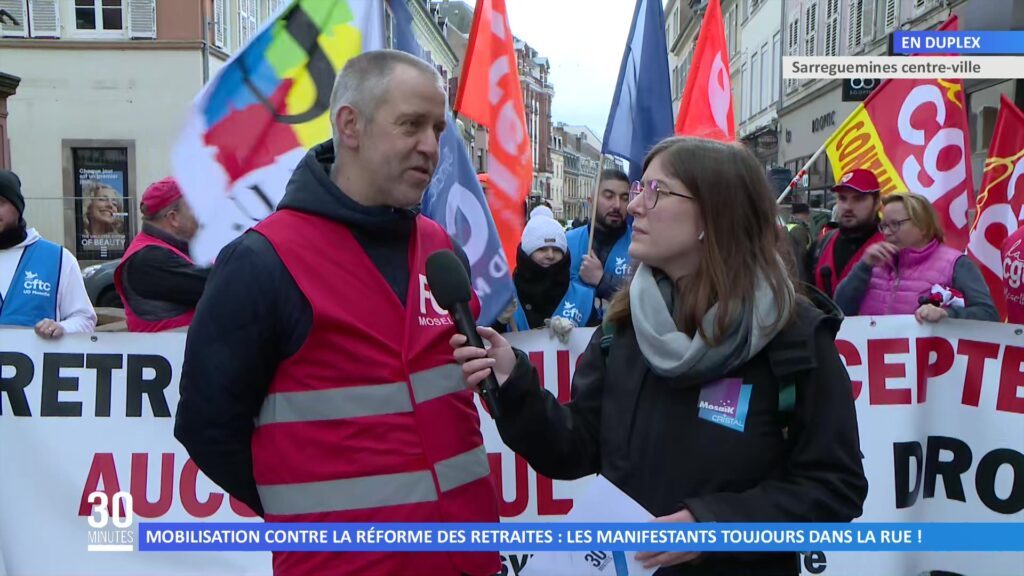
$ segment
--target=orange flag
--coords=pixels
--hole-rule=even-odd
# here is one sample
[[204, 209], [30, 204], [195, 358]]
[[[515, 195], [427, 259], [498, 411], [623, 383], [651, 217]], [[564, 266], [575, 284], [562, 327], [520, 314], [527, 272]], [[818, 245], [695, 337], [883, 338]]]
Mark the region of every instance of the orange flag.
[[1024, 114], [1004, 93], [1001, 97], [1001, 105], [984, 169], [981, 190], [977, 199], [977, 213], [971, 231], [968, 253], [978, 264], [988, 284], [994, 301], [1003, 319], [1006, 320], [1006, 302], [1003, 292], [1003, 267], [1001, 249], [1006, 238], [1019, 228], [1024, 206]]
[[[826, 151], [837, 182], [841, 175], [854, 168], [863, 168], [873, 171], [882, 186], [882, 193], [909, 191], [925, 196], [935, 207], [944, 230], [946, 244], [958, 250], [966, 249], [970, 228], [968, 210], [973, 191], [967, 111], [962, 80], [930, 79], [887, 79], [843, 122], [826, 143]], [[958, 19], [953, 15], [939, 30], [956, 31]]]
[[689, 70], [674, 133], [680, 136], [694, 136], [726, 141], [736, 140], [727, 43], [719, 0], [709, 0], [694, 53], [693, 64]]
[[526, 128], [524, 106], [512, 34], [509, 28], [505, 0], [477, 0], [455, 110], [489, 129], [489, 148], [488, 169], [490, 193], [489, 204], [510, 269], [515, 267], [517, 249], [525, 223], [525, 205], [533, 180], [531, 146]]

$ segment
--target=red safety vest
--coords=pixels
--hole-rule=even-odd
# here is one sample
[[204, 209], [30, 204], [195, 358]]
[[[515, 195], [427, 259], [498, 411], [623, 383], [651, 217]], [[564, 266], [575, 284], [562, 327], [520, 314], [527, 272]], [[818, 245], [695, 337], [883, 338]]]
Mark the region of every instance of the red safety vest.
[[128, 261], [135, 253], [148, 246], [157, 246], [171, 251], [191, 264], [192, 260], [188, 255], [182, 252], [160, 238], [141, 232], [132, 241], [121, 260], [115, 271], [114, 278], [115, 287], [124, 305], [127, 329], [131, 332], [160, 332], [188, 326], [190, 325], [195, 313], [195, 308], [174, 317], [157, 321], [145, 320], [137, 316], [131, 307], [125, 293], [122, 280], [123, 270]]
[[[312, 307], [313, 318], [310, 332], [301, 349], [278, 366], [258, 418], [252, 441], [253, 471], [267, 522], [498, 522], [498, 506], [474, 401], [448, 343], [455, 330], [448, 314], [436, 304], [425, 282], [426, 258], [435, 251], [452, 248], [451, 241], [440, 225], [418, 216], [409, 254], [410, 280], [406, 303], [401, 302], [346, 226], [318, 216], [280, 209], [254, 228], [268, 239]], [[274, 574], [375, 574], [490, 575], [501, 570], [498, 553], [312, 553], [278, 552], [274, 554]], [[478, 315], [479, 302], [474, 295], [471, 308]]]
[[[839, 283], [846, 278], [853, 268], [861, 259], [868, 247], [885, 239], [879, 231], [871, 236], [851, 258], [840, 274], [836, 275], [834, 259], [834, 247], [838, 236], [841, 232], [837, 231], [822, 239], [825, 244], [818, 259], [814, 272], [815, 285], [829, 296], [833, 296]], [[822, 271], [826, 267], [830, 268], [832, 272], [829, 289], [827, 291]]]

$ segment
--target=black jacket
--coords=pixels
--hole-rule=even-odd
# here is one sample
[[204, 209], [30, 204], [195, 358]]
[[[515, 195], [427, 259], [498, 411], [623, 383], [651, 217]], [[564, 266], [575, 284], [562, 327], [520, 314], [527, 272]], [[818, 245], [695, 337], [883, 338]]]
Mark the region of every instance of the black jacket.
[[[188, 334], [180, 386], [180, 398], [176, 414], [175, 435], [201, 470], [213, 481], [261, 515], [262, 510], [252, 471], [251, 439], [255, 420], [278, 365], [302, 348], [312, 324], [312, 306], [265, 237], [251, 230], [222, 249]], [[314, 214], [346, 224], [377, 269], [366, 273], [380, 273], [404, 304], [409, 283], [408, 250], [417, 210], [361, 206], [338, 189], [328, 175], [335, 158], [331, 141], [315, 146], [297, 166], [278, 208]], [[464, 253], [456, 246], [456, 251], [468, 271], [469, 267]]]
[[[597, 331], [577, 368], [572, 385], [572, 401], [564, 407], [539, 385], [537, 374], [526, 356], [518, 351], [515, 369], [500, 391], [502, 417], [496, 424], [505, 443], [525, 458], [542, 475], [565, 480], [601, 473], [658, 518], [687, 508], [700, 522], [847, 522], [861, 515], [867, 488], [860, 455], [857, 422], [850, 381], [833, 343], [839, 322], [801, 301], [796, 318], [763, 350], [732, 375], [753, 386], [744, 433], [698, 418], [698, 398], [702, 387], [680, 387], [678, 382], [653, 375], [642, 356], [632, 328], [615, 333], [606, 360], [600, 347], [601, 330]], [[751, 554], [706, 553], [695, 562], [661, 570], [658, 575], [725, 574], [798, 574], [797, 553]], [[788, 439], [784, 435], [778, 403], [779, 382], [796, 379], [796, 404], [788, 422]]]
[[[135, 314], [144, 320], [155, 321], [173, 318], [194, 309], [202, 296], [211, 268], [196, 266], [166, 248], [155, 246], [147, 246], [130, 256], [124, 264], [121, 279], [127, 303]], [[143, 232], [166, 242], [184, 254], [189, 254], [189, 244], [149, 223], [144, 223]]]

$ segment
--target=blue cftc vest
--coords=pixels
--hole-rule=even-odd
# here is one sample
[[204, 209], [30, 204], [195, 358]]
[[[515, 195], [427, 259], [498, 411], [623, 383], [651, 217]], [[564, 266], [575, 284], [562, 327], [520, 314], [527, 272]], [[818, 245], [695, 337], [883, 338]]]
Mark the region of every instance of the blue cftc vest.
[[[578, 282], [570, 282], [566, 294], [553, 315], [567, 318], [577, 327], [586, 326], [593, 310], [594, 290]], [[514, 316], [515, 327], [521, 331], [531, 330], [521, 302], [516, 294], [517, 307]]]
[[[603, 318], [605, 303], [596, 297], [596, 288], [588, 285], [580, 279], [579, 272], [582, 265], [583, 256], [589, 252], [588, 247], [590, 225], [568, 231], [566, 235], [569, 252], [571, 258], [570, 279], [573, 287], [581, 291], [589, 291], [590, 299], [594, 302], [594, 306], [597, 310], [599, 317]], [[627, 280], [633, 271], [628, 251], [631, 235], [631, 223], [625, 232], [612, 248], [605, 263], [604, 270], [607, 277]]]
[[41, 238], [25, 248], [5, 298], [0, 301], [0, 325], [33, 327], [41, 320], [49, 318], [59, 321], [56, 314], [58, 289], [60, 278], [63, 250], [61, 246]]

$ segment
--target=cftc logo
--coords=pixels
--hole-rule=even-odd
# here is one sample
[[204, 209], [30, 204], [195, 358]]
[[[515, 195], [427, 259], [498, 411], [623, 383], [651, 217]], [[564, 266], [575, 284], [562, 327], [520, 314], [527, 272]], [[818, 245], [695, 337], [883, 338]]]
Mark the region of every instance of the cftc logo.
[[[116, 492], [108, 503], [108, 495], [104, 492], [97, 491], [89, 494], [87, 500], [92, 506], [93, 513], [86, 519], [92, 529], [89, 530], [87, 552], [132, 552], [135, 548], [135, 532], [132, 528], [133, 518], [133, 500], [131, 494], [126, 492]], [[113, 528], [108, 528], [109, 524], [113, 524]]]

